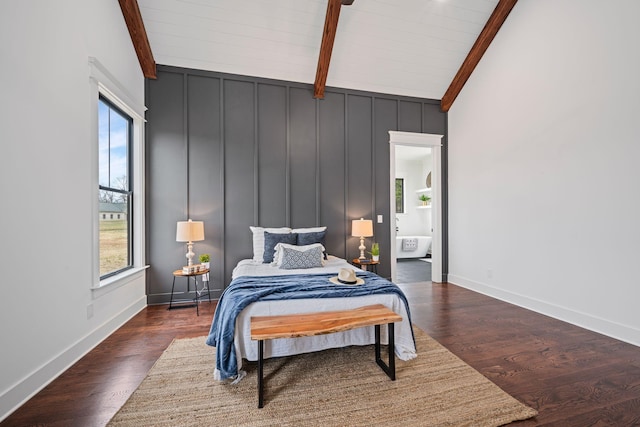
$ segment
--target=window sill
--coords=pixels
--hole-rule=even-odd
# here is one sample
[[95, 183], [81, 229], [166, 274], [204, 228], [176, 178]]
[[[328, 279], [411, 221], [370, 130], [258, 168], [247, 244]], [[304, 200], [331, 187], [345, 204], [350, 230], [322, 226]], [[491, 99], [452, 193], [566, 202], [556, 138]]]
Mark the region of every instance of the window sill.
[[99, 297], [129, 283], [134, 280], [141, 278], [144, 274], [145, 270], [150, 267], [148, 265], [140, 267], [134, 267], [116, 275], [100, 281], [99, 285], [91, 288], [94, 297]]

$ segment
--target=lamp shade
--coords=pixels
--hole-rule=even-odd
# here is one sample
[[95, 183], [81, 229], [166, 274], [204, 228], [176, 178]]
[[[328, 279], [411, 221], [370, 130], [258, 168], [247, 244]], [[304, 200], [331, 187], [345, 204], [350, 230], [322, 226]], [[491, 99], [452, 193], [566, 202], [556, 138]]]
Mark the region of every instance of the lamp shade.
[[176, 241], [181, 242], [188, 242], [201, 241], [205, 239], [204, 232], [204, 225], [202, 221], [193, 221], [190, 219], [187, 221], [181, 221], [177, 222]]
[[362, 217], [361, 219], [352, 221], [352, 236], [361, 237], [369, 237], [373, 236], [373, 224], [372, 220], [364, 220]]

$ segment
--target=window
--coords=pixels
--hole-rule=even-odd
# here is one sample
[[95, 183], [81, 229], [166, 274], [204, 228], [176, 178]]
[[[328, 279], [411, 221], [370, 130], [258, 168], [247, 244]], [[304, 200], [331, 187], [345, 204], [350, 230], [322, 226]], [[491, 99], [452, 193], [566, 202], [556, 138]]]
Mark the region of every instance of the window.
[[145, 276], [145, 266], [144, 177], [144, 119], [146, 108], [141, 100], [143, 96], [142, 86], [137, 84], [123, 85], [96, 57], [89, 57], [89, 84], [92, 95], [90, 107], [91, 129], [91, 152], [90, 173], [91, 187], [94, 191], [94, 202], [91, 207], [91, 220], [94, 232], [94, 239], [91, 246], [92, 272], [91, 288], [96, 298], [113, 289]]
[[132, 236], [132, 226], [131, 217], [133, 196], [131, 178], [131, 158], [133, 135], [133, 119], [101, 95], [98, 102], [98, 136], [99, 152], [98, 157], [99, 208], [100, 212], [99, 231], [99, 270], [101, 279], [117, 274], [133, 265]]
[[404, 178], [396, 178], [395, 183], [395, 202], [396, 208], [395, 213], [404, 213]]

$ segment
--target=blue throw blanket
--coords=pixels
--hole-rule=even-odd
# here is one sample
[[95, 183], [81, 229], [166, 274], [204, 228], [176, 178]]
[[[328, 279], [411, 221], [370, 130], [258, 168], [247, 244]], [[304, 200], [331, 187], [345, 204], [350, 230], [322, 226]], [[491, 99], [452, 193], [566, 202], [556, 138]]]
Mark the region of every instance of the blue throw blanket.
[[234, 341], [234, 333], [236, 318], [241, 311], [250, 304], [257, 301], [297, 299], [330, 298], [339, 298], [392, 293], [398, 295], [405, 305], [410, 324], [411, 320], [408, 302], [402, 290], [390, 281], [370, 272], [363, 271], [356, 274], [365, 280], [364, 284], [355, 286], [351, 285], [336, 285], [328, 280], [336, 274], [310, 275], [299, 274], [261, 277], [251, 276], [244, 276], [234, 279], [221, 296], [218, 302], [210, 331], [206, 341], [208, 345], [216, 347], [216, 367], [220, 373], [221, 379], [233, 378], [237, 376], [237, 362]]

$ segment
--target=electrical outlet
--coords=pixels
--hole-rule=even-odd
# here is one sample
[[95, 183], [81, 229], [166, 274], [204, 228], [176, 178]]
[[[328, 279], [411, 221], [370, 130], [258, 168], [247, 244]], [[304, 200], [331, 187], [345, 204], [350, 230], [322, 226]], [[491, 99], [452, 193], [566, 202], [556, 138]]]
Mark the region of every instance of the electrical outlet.
[[383, 223], [383, 215], [377, 215], [377, 223]]
[[87, 319], [91, 319], [92, 318], [94, 314], [93, 310], [93, 306], [92, 304], [88, 304], [86, 309], [87, 311]]
[[487, 269], [487, 278], [491, 279], [492, 277], [493, 279], [493, 270], [491, 269]]

